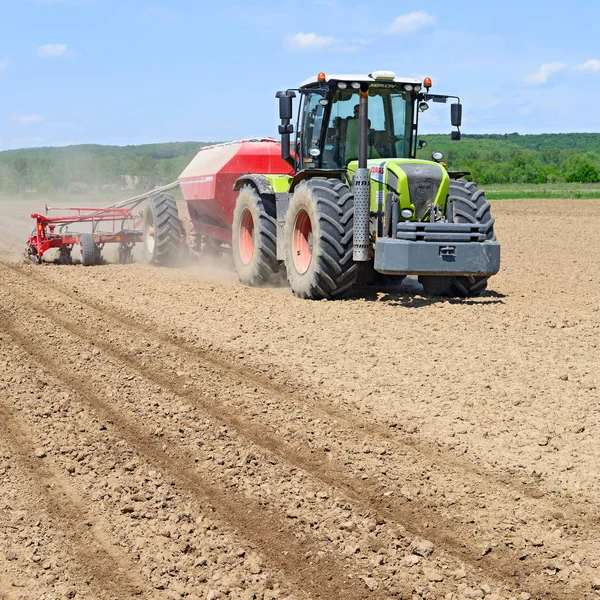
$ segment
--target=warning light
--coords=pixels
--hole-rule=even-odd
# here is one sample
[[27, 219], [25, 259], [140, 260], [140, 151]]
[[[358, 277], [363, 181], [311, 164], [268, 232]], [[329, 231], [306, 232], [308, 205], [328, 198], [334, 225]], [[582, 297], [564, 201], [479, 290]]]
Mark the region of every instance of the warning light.
[[320, 72], [317, 77], [318, 81], [320, 82], [324, 82], [327, 80], [326, 75], [324, 72]]
[[429, 91], [430, 87], [432, 86], [432, 82], [431, 78], [427, 77], [426, 77], [423, 82], [424, 87]]

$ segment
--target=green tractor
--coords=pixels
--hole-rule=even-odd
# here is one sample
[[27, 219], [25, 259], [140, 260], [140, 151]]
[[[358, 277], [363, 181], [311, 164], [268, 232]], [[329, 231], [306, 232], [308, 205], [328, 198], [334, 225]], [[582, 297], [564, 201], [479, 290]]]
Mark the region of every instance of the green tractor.
[[[463, 108], [458, 97], [430, 94], [431, 81], [400, 78], [390, 71], [376, 71], [367, 75], [326, 75], [322, 73], [302, 83], [299, 89], [278, 92], [282, 159], [291, 166], [288, 174], [242, 174], [233, 187], [240, 191], [233, 218], [233, 258], [240, 280], [249, 285], [262, 285], [286, 274], [294, 294], [301, 298], [328, 299], [347, 297], [356, 285], [371, 284], [385, 278], [399, 281], [406, 275], [417, 276], [427, 294], [466, 297], [480, 293], [500, 267], [500, 247], [496, 240], [489, 204], [475, 184], [463, 178], [469, 173], [446, 171], [442, 154], [434, 152], [431, 161], [415, 159], [417, 151], [426, 144], [417, 140], [419, 114], [428, 108], [428, 102], [451, 103], [452, 139], [459, 140]], [[243, 257], [243, 236], [253, 235], [253, 255]], [[293, 127], [293, 99], [300, 96], [297, 126]], [[254, 219], [251, 230], [243, 222], [251, 213]]]

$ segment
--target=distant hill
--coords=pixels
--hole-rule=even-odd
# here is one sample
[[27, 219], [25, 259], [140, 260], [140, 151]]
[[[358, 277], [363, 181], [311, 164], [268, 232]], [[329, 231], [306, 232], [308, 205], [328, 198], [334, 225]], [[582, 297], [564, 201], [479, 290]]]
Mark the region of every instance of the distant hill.
[[[0, 193], [48, 192], [93, 193], [126, 190], [146, 191], [154, 186], [174, 181], [200, 148], [215, 142], [176, 142], [133, 146], [109, 146], [88, 144], [54, 148], [34, 148], [0, 152]], [[429, 145], [418, 153], [418, 158], [429, 158], [434, 150], [442, 151], [450, 169], [471, 170], [471, 178], [482, 184], [507, 183], [600, 182], [600, 133], [585, 133], [522, 135], [512, 134], [463, 135], [461, 142], [451, 142], [449, 135], [420, 135]]]
[[114, 155], [125, 159], [129, 159], [141, 156], [148, 156], [156, 160], [170, 159], [197, 153], [200, 148], [216, 142], [172, 142], [170, 143], [163, 143], [139, 145], [118, 146], [94, 144], [86, 144], [61, 147], [44, 147], [9, 150], [0, 152], [0, 159], [9, 156], [24, 156], [32, 158], [46, 157], [65, 158], [73, 158], [81, 155], [98, 156]]
[[22, 149], [0, 152], [0, 191], [8, 193], [68, 191], [78, 193], [113, 191], [117, 189], [146, 190], [158, 185], [174, 181], [200, 148], [215, 142], [174, 142], [133, 146], [110, 146], [89, 144], [72, 146]]

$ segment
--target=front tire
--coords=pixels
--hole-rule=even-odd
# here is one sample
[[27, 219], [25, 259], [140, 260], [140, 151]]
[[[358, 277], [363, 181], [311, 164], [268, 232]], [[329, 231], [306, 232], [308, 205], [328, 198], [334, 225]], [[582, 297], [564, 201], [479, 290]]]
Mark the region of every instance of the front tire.
[[[486, 200], [483, 191], [478, 189], [476, 184], [463, 179], [451, 180], [448, 201], [446, 205], [446, 217], [451, 221], [457, 223], [482, 224], [485, 226], [485, 234], [487, 241], [495, 241], [494, 226], [495, 219], [491, 215], [491, 206]], [[431, 295], [465, 297], [478, 295], [486, 289], [489, 276], [437, 276], [421, 275], [418, 280], [423, 286], [425, 292]]]
[[244, 185], [241, 189], [237, 199], [233, 217], [232, 234], [232, 249], [234, 266], [240, 282], [248, 286], [254, 287], [276, 283], [280, 276], [281, 263], [277, 258], [277, 225], [275, 199], [272, 194], [261, 194], [251, 185]]
[[149, 197], [144, 211], [142, 227], [143, 231], [143, 242], [144, 256], [147, 263], [164, 266], [174, 266], [177, 262], [179, 255], [180, 243], [182, 232], [182, 228], [178, 213], [177, 206], [173, 196], [166, 193], [159, 193]]
[[298, 185], [291, 199], [286, 219], [285, 239], [286, 247], [286, 266], [290, 285], [294, 294], [300, 298], [313, 299], [327, 299], [347, 297], [351, 292], [357, 276], [357, 266], [353, 259], [354, 198], [347, 185], [338, 179], [315, 177]]

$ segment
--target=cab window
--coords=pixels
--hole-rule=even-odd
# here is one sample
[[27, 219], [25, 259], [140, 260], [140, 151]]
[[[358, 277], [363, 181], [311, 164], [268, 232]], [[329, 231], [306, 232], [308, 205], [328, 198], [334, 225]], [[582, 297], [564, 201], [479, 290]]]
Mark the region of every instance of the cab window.
[[324, 99], [322, 93], [311, 93], [304, 97], [303, 117], [304, 129], [300, 132], [301, 142], [302, 164], [300, 168], [309, 168], [319, 161], [319, 156], [313, 157], [310, 152], [312, 150], [319, 150], [319, 155], [321, 151], [320, 144], [321, 134], [323, 123], [323, 119], [326, 106], [319, 102]]
[[[405, 157], [410, 145], [412, 100], [410, 94], [393, 89], [370, 89], [368, 109], [369, 121], [368, 146], [368, 158], [390, 158]], [[322, 166], [326, 168], [345, 168], [348, 163], [358, 158], [358, 111], [359, 95], [358, 90], [335, 90], [333, 95], [326, 134]]]

